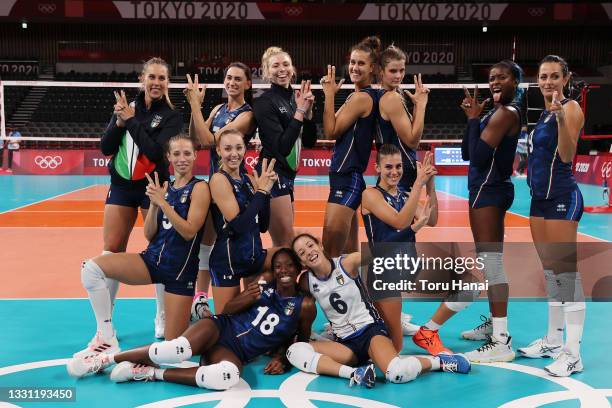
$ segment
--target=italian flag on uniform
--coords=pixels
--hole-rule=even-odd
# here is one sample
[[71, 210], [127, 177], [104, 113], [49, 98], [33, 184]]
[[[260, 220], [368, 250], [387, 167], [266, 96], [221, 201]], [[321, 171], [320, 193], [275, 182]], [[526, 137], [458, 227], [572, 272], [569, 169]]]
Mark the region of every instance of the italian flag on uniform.
[[156, 167], [154, 163], [149, 160], [144, 154], [140, 153], [138, 146], [135, 143], [128, 130], [126, 130], [124, 135], [118, 152], [115, 157], [114, 164], [115, 169], [120, 176], [127, 180], [140, 180], [145, 178], [145, 173], [152, 173]]

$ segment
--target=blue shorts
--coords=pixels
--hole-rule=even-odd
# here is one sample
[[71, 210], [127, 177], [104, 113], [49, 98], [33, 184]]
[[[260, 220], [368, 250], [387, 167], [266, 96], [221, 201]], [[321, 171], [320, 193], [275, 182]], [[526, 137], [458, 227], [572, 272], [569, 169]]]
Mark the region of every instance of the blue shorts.
[[136, 208], [140, 207], [144, 209], [148, 209], [150, 205], [149, 197], [146, 196], [144, 187], [140, 188], [135, 188], [131, 186], [124, 186], [111, 184], [107, 196], [105, 204], [109, 204]]
[[[215, 345], [221, 346], [231, 351], [244, 363], [248, 362], [244, 353], [237, 339], [228, 316], [220, 314], [209, 317], [216, 325], [219, 331], [219, 337]], [[204, 360], [204, 355], [202, 355], [200, 361], [200, 365], [208, 364]]]
[[160, 268], [157, 264], [156, 260], [152, 259], [144, 250], [140, 255], [148, 269], [152, 283], [159, 283], [164, 284], [166, 292], [178, 295], [189, 296], [193, 297], [195, 292], [195, 279], [180, 280], [176, 280], [177, 271], [175, 270], [170, 271], [164, 268]]
[[292, 203], [294, 200], [294, 196], [293, 192], [294, 188], [294, 180], [290, 178], [280, 174], [278, 174], [278, 180], [274, 184], [270, 192], [270, 196], [273, 198], [282, 196], [286, 195], [290, 195]]
[[350, 349], [354, 353], [357, 358], [357, 366], [365, 364], [370, 358], [369, 353], [368, 353], [371, 340], [374, 336], [381, 335], [387, 337], [389, 337], [388, 331], [384, 323], [380, 322], [376, 322], [369, 325], [345, 339], [337, 339], [337, 341]]
[[506, 212], [512, 205], [514, 198], [514, 187], [511, 183], [507, 186], [501, 187], [483, 187], [482, 189], [469, 192], [469, 206], [476, 209], [493, 206], [501, 209]]
[[263, 249], [259, 253], [254, 259], [250, 258], [247, 261], [243, 260], [230, 259], [225, 251], [215, 251], [214, 246], [209, 261], [209, 271], [211, 278], [211, 284], [215, 287], [232, 287], [240, 285], [240, 279], [258, 274], [262, 271], [267, 254], [267, 250]]
[[349, 207], [355, 210], [358, 208], [361, 202], [361, 196], [366, 187], [362, 173], [349, 173], [347, 174], [331, 173], [329, 174], [330, 192], [328, 198], [328, 203], [334, 203]]
[[544, 219], [557, 220], [580, 221], [584, 208], [583, 197], [579, 188], [578, 187], [573, 191], [569, 192], [550, 199], [531, 199], [530, 216], [535, 217], [543, 217]]

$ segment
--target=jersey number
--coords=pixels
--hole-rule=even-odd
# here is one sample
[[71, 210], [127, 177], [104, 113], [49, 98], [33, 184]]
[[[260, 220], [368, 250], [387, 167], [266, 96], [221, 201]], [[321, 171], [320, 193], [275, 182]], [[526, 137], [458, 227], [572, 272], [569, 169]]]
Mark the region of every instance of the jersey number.
[[252, 325], [256, 327], [261, 321], [259, 329], [263, 335], [270, 335], [274, 331], [274, 327], [279, 324], [280, 320], [279, 316], [274, 313], [270, 313], [262, 323], [263, 317], [269, 309], [269, 307], [261, 306], [257, 308], [258, 314], [254, 320], [252, 321]]
[[341, 314], [345, 314], [347, 312], [348, 308], [347, 304], [343, 301], [341, 300], [341, 296], [337, 293], [333, 292], [335, 293], [330, 294], [329, 299], [330, 304], [334, 309], [336, 311]]
[[535, 129], [534, 129], [528, 134], [527, 141], [527, 145], [528, 153], [531, 154], [533, 153], [533, 136]]
[[[164, 212], [162, 219], [162, 224], [163, 228], [167, 230], [172, 228], [173, 227], [172, 224], [167, 217], [165, 213]], [[170, 207], [173, 208], [173, 206]]]

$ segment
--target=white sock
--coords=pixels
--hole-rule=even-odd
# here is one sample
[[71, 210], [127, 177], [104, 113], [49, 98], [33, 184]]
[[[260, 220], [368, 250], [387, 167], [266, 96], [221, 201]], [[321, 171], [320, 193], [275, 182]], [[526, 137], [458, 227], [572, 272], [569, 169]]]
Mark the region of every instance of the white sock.
[[164, 314], [165, 307], [164, 298], [165, 290], [165, 286], [162, 284], [155, 284], [156, 298], [156, 316], [160, 316]]
[[440, 358], [436, 356], [423, 356], [431, 361], [431, 371], [436, 371], [440, 370], [441, 366]]
[[154, 376], [155, 380], [162, 381], [164, 381], [163, 374], [164, 376], [165, 369], [157, 368], [155, 368], [154, 371]]
[[352, 374], [355, 370], [355, 368], [349, 366], [343, 365], [341, 365], [339, 371], [339, 377], [347, 379], [350, 379], [352, 375]]
[[507, 322], [507, 317], [492, 317], [493, 337], [498, 340], [507, 340], [508, 335]]
[[576, 357], [580, 355], [580, 346], [583, 332], [586, 309], [580, 310], [564, 311], [566, 330], [566, 340], [565, 349], [571, 353], [572, 355]]
[[563, 343], [564, 321], [564, 310], [563, 306], [561, 302], [548, 302], [548, 329], [546, 337], [547, 342], [551, 344], [557, 345], [561, 345]]
[[430, 320], [424, 325], [427, 329], [432, 330], [440, 330], [438, 329], [442, 326], [436, 323], [432, 320]]
[[[113, 309], [115, 305], [115, 301], [119, 286], [119, 281], [109, 278], [105, 278], [106, 284], [109, 290], [110, 297], [111, 299], [112, 307]], [[103, 252], [102, 250], [102, 255], [110, 254], [114, 252], [104, 250]]]
[[114, 337], [114, 329], [112, 325], [112, 311], [110, 295], [104, 279], [105, 275], [102, 269], [93, 261], [89, 259], [82, 267], [81, 275], [84, 286], [88, 293], [88, 295], [96, 320], [97, 326], [97, 330], [105, 340]]

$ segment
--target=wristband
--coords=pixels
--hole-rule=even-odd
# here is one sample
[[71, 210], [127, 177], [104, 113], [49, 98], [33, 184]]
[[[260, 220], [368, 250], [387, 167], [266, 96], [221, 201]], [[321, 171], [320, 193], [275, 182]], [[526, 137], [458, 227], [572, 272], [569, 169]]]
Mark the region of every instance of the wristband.
[[299, 112], [303, 115], [307, 114], [306, 113], [306, 111], [300, 108], [298, 108], [297, 107], [296, 112]]

